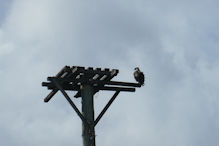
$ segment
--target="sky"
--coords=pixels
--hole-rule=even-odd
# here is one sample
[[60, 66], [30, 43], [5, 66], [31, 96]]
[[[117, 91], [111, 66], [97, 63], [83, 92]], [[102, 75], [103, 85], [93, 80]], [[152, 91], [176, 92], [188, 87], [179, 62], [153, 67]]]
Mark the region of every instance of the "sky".
[[[219, 80], [217, 76], [219, 72], [219, 37], [218, 0], [190, 0], [178, 1], [168, 0], [164, 1], [160, 0], [115, 0], [107, 1], [95, 0], [91, 1], [71, 0], [0, 0], [0, 94], [0, 144], [4, 146], [63, 146], [77, 146], [82, 145], [81, 128], [81, 121], [74, 111], [59, 92], [48, 104], [42, 101], [50, 91], [41, 86], [41, 82], [46, 81], [48, 76], [54, 76], [64, 65], [119, 69], [119, 74], [113, 80], [118, 81], [135, 82], [133, 75], [133, 69], [137, 66], [143, 71], [146, 77], [145, 86], [137, 89], [135, 93], [120, 93], [107, 112], [96, 127], [96, 145], [107, 146], [117, 145], [136, 146], [207, 146], [219, 146]], [[94, 96], [95, 104], [95, 115], [97, 116], [114, 92], [105, 92], [101, 91]], [[80, 109], [81, 107], [81, 99], [72, 99]], [[68, 92], [72, 98], [75, 93]]]

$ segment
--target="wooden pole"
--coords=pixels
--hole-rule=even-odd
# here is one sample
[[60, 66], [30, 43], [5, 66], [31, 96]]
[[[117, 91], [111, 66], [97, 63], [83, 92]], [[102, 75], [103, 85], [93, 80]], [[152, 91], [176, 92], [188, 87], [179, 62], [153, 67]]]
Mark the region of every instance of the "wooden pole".
[[94, 120], [94, 104], [93, 100], [94, 90], [92, 86], [90, 85], [83, 85], [81, 86], [82, 100], [82, 113], [83, 115], [86, 119], [90, 126], [83, 122], [82, 127], [82, 128], [83, 146], [95, 146], [95, 137]]

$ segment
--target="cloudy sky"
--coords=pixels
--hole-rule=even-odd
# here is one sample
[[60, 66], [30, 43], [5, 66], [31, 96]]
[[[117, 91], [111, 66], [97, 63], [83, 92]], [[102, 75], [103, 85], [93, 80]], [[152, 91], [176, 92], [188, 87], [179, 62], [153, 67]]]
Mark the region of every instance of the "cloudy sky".
[[[41, 87], [41, 82], [46, 80], [47, 76], [53, 76], [65, 65], [76, 65], [120, 69], [119, 73], [115, 80], [134, 82], [133, 75], [133, 68], [137, 66], [146, 74], [146, 85], [133, 93], [121, 93], [96, 127], [96, 140], [97, 146], [117, 146], [121, 145], [134, 146], [219, 146], [219, 77], [219, 27], [218, 10], [219, 0], [190, 0], [178, 1], [168, 0], [164, 1], [160, 0], [115, 0], [107, 1], [95, 0], [91, 1], [71, 0], [0, 0], [0, 94], [0, 146], [82, 146], [81, 129], [81, 121], [60, 93], [55, 96], [49, 103], [44, 103], [43, 99], [50, 92], [45, 88]], [[96, 116], [100, 112], [113, 93], [109, 92], [100, 92], [95, 96]], [[73, 99], [80, 109], [81, 103], [80, 99]], [[69, 93], [71, 97], [75, 94]]]

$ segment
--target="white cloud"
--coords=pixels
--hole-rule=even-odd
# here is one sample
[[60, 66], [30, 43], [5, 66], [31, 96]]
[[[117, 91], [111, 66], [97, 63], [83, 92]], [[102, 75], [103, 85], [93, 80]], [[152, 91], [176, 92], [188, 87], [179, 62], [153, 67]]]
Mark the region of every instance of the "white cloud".
[[[107, 2], [97, 1], [93, 2], [62, 0], [37, 0], [14, 0], [0, 28], [0, 73], [2, 84], [0, 88], [1, 94], [0, 103], [1, 101], [0, 112], [1, 118], [0, 125], [2, 141], [5, 146], [14, 145], [22, 146], [37, 145], [82, 145], [81, 134], [81, 122], [64, 98], [59, 94], [48, 104], [43, 103], [43, 99], [49, 92], [41, 86], [41, 82], [46, 80], [47, 76], [55, 75], [64, 65], [82, 65], [86, 66], [118, 68], [120, 72], [116, 79], [126, 81], [134, 81], [132, 74], [134, 66], [139, 66], [146, 73], [146, 85], [134, 93], [123, 93], [118, 97], [97, 127], [97, 145], [137, 145], [141, 146], [148, 145], [156, 146], [161, 145], [171, 146], [208, 145], [215, 146], [219, 144], [217, 137], [219, 133], [218, 84], [218, 41], [217, 1], [185, 1], [181, 2], [169, 1], [125, 1], [121, 0]], [[95, 98], [98, 113], [110, 97], [109, 93], [100, 92]], [[80, 107], [80, 99], [74, 100]]]

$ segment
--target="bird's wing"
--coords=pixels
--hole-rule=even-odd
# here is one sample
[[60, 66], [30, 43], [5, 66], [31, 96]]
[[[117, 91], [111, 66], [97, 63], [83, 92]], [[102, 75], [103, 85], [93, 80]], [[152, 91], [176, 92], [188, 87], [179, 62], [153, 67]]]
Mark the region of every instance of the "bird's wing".
[[141, 81], [139, 82], [144, 83], [145, 79], [144, 73], [142, 72], [139, 73], [139, 78]]
[[134, 77], [136, 80], [137, 81], [138, 81], [139, 75], [139, 74], [136, 70], [134, 73]]

